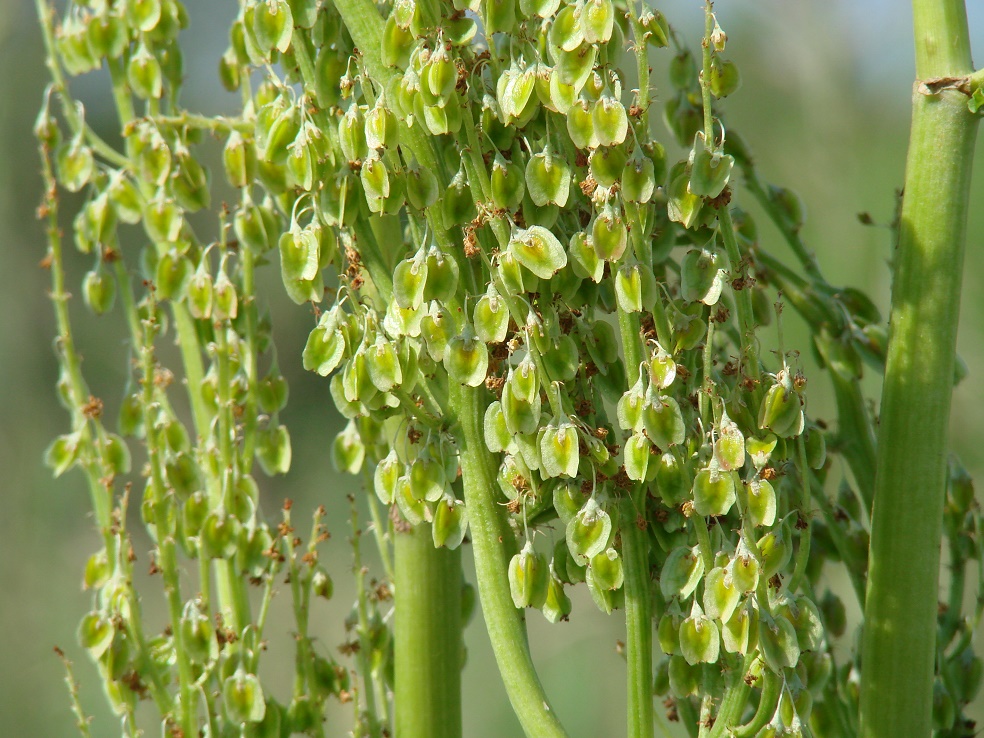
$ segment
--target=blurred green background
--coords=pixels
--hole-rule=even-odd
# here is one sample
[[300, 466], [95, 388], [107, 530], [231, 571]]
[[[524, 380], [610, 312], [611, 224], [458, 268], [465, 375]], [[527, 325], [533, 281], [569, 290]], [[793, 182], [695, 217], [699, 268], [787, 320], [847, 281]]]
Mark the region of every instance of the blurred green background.
[[[55, 400], [54, 324], [46, 294], [48, 274], [37, 266], [46, 248], [34, 213], [41, 192], [31, 128], [46, 80], [34, 6], [29, 0], [0, 0], [0, 501], [0, 734], [8, 736], [75, 736], [55, 644], [64, 648], [75, 662], [85, 709], [94, 716], [93, 736], [118, 735], [118, 727], [106, 711], [95, 671], [75, 643], [75, 627], [90, 602], [80, 585], [82, 565], [97, 544], [81, 474], [74, 472], [55, 482], [41, 460], [48, 441], [67, 429], [67, 415]], [[764, 178], [798, 190], [809, 208], [805, 235], [831, 281], [868, 289], [887, 315], [889, 230], [861, 225], [856, 214], [867, 211], [881, 225], [890, 221], [903, 175], [913, 65], [909, 10], [905, 4], [880, 0], [793, 3], [786, 0], [720, 1], [716, 12], [729, 37], [727, 55], [739, 64], [745, 85], [725, 104], [729, 125], [743, 134], [755, 153]], [[352, 478], [340, 478], [331, 468], [327, 451], [339, 424], [324, 382], [301, 371], [299, 355], [311, 323], [309, 314], [280, 297], [278, 273], [267, 270], [281, 368], [291, 385], [291, 401], [283, 419], [293, 431], [294, 469], [283, 479], [260, 482], [271, 511], [288, 495], [302, 516], [324, 501], [331, 513], [332, 538], [324, 557], [336, 581], [336, 598], [315, 608], [313, 630], [330, 648], [342, 641], [342, 624], [352, 600], [345, 491], [357, 491]], [[580, 588], [571, 622], [550, 627], [537, 612], [530, 615], [531, 642], [547, 689], [573, 736], [584, 738], [624, 735], [623, 665], [615, 647], [624, 630], [619, 618], [599, 614]], [[984, 155], [979, 154], [973, 191], [959, 347], [971, 373], [955, 391], [951, 428], [954, 447], [976, 477], [984, 470], [984, 252]], [[238, 98], [219, 87], [216, 70], [236, 4], [188, 0], [193, 25], [185, 34], [186, 107], [208, 113], [234, 110]], [[520, 735], [501, 686], [479, 615], [468, 629], [469, 664], [464, 676], [466, 736], [484, 738]], [[95, 320], [73, 305], [86, 377], [113, 413], [118, 405], [127, 365], [122, 326], [111, 317]], [[113, 132], [107, 78], [98, 72], [72, 82], [73, 93], [86, 102], [87, 118], [110, 138]], [[787, 316], [787, 344], [801, 347], [810, 384], [811, 415], [828, 418], [831, 406], [824, 379], [812, 366], [802, 326]], [[266, 674], [274, 679], [292, 668], [287, 596], [280, 596]], [[699, 1], [663, 3], [667, 17], [694, 43], [702, 21]], [[971, 26], [976, 48], [984, 48], [984, 7], [971, 2]], [[152, 623], [162, 602], [157, 583], [148, 583], [143, 600]], [[329, 736], [347, 733], [348, 715], [342, 707], [331, 714]], [[776, 234], [763, 225], [759, 230], [772, 251], [788, 257]], [[137, 539], [137, 552], [145, 567], [149, 542]], [[73, 257], [75, 286], [87, 265]], [[872, 378], [868, 391], [877, 398], [878, 383]]]

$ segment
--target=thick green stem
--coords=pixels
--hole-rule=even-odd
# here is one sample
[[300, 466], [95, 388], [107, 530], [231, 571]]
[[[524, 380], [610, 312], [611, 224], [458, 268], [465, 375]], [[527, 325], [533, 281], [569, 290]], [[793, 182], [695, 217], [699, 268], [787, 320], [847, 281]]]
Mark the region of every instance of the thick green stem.
[[[649, 561], [649, 540], [645, 515], [645, 487], [637, 484], [631, 496], [627, 496], [621, 503], [621, 533], [624, 576], [626, 634], [625, 649], [627, 664], [627, 715], [628, 735], [632, 738], [652, 738], [654, 727], [652, 652], [652, 600]], [[618, 317], [626, 366], [626, 374], [630, 387], [638, 379], [643, 355], [643, 349], [638, 315], [618, 308]]]
[[[971, 170], [977, 121], [968, 111], [964, 94], [949, 89], [936, 95], [923, 94], [918, 87], [914, 93], [911, 134], [894, 277], [890, 337], [882, 397], [863, 647], [863, 674], [860, 705], [861, 735], [870, 738], [931, 735], [933, 682], [936, 651], [937, 607], [948, 427]], [[959, 0], [913, 0], [918, 79], [965, 75], [972, 71], [964, 3]]]
[[[644, 517], [633, 499], [627, 498], [623, 501], [621, 534], [624, 578], [626, 634], [625, 649], [627, 664], [627, 699], [628, 737], [633, 738], [652, 738], [654, 727], [652, 652], [653, 642], [651, 579], [649, 568], [649, 540]], [[642, 489], [640, 497], [644, 496], [646, 490]]]
[[529, 650], [523, 611], [514, 606], [509, 588], [508, 563], [516, 548], [514, 536], [508, 526], [495, 491], [497, 487], [491, 458], [484, 445], [483, 426], [484, 409], [480, 400], [484, 389], [465, 387], [451, 382], [451, 404], [461, 429], [461, 467], [474, 553], [478, 589], [484, 617], [501, 676], [513, 708], [526, 734], [531, 738], [559, 738], [567, 735], [550, 705], [535, 670]]
[[425, 736], [436, 738], [453, 738], [462, 736], [461, 694], [460, 673], [462, 664], [461, 575], [460, 549], [434, 548], [430, 524], [425, 523], [395, 535], [395, 688], [397, 699], [395, 708], [396, 736], [402, 738]]

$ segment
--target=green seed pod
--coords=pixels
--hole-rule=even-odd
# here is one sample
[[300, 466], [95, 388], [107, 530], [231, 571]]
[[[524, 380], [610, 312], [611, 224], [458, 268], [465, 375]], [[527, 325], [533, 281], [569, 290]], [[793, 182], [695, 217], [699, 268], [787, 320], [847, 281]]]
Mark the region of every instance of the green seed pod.
[[615, 8], [612, 0], [586, 0], [582, 12], [582, 24], [584, 35], [584, 40], [590, 44], [604, 44], [608, 42], [612, 35], [615, 17]]
[[415, 43], [415, 39], [412, 33], [399, 25], [396, 21], [396, 15], [394, 11], [385, 23], [382, 38], [381, 50], [383, 64], [387, 66], [402, 69], [406, 69], [410, 62]]
[[583, 279], [590, 279], [597, 284], [603, 279], [605, 263], [598, 255], [593, 244], [593, 239], [582, 231], [577, 231], [572, 235], [569, 245], [569, 251], [572, 270], [575, 275]]
[[745, 458], [745, 445], [744, 438], [737, 424], [728, 417], [727, 412], [722, 410], [722, 416], [719, 427], [718, 436], [714, 443], [714, 457], [720, 469], [726, 471], [739, 470], [744, 466]]
[[218, 643], [216, 639], [215, 630], [206, 614], [201, 611], [198, 601], [192, 599], [186, 605], [179, 624], [182, 637], [182, 642], [188, 651], [193, 661], [200, 664], [204, 664], [214, 659], [218, 653]]
[[553, 563], [550, 567], [550, 575], [546, 598], [541, 609], [544, 616], [549, 622], [554, 623], [567, 620], [572, 610], [572, 604], [564, 589], [564, 584], [554, 571]]
[[508, 377], [503, 389], [501, 403], [504, 419], [509, 433], [513, 435], [519, 433], [531, 434], [536, 432], [541, 414], [541, 400], [538, 392], [530, 402], [522, 396], [517, 394], [512, 383]]
[[547, 80], [548, 90], [547, 99], [542, 103], [548, 108], [563, 115], [567, 115], [577, 99], [578, 91], [573, 85], [562, 82], [558, 70], [555, 68], [550, 70]]
[[131, 57], [127, 66], [127, 77], [130, 87], [138, 97], [145, 100], [152, 99], [158, 99], [162, 96], [163, 80], [160, 65], [156, 58], [142, 42], [138, 47], [136, 52]]
[[635, 384], [621, 396], [617, 404], [616, 410], [619, 427], [623, 430], [630, 430], [637, 433], [643, 429], [643, 414], [646, 402], [646, 391], [641, 374]]
[[86, 305], [95, 315], [102, 315], [110, 311], [114, 305], [116, 292], [116, 284], [112, 274], [110, 274], [101, 263], [95, 269], [87, 272], [83, 280], [83, 298]]
[[723, 623], [730, 620], [739, 602], [741, 594], [732, 577], [730, 570], [722, 567], [715, 567], [706, 574], [703, 601], [704, 610], [707, 616]]
[[545, 478], [549, 478], [561, 476], [576, 477], [579, 465], [578, 434], [576, 428], [569, 419], [565, 419], [557, 426], [551, 425], [543, 429], [539, 442], [540, 455], [542, 460], [541, 472]]
[[195, 319], [209, 319], [211, 315], [213, 302], [213, 284], [211, 276], [208, 271], [206, 261], [204, 257], [189, 282], [187, 290], [187, 300], [189, 311]]
[[435, 203], [441, 192], [437, 179], [431, 171], [413, 164], [407, 171], [407, 201], [418, 210], [425, 210]]
[[473, 322], [476, 333], [484, 342], [492, 344], [499, 344], [505, 340], [508, 331], [509, 315], [507, 305], [491, 281], [485, 294], [476, 303], [473, 314]]
[[341, 79], [346, 70], [346, 60], [337, 49], [325, 44], [320, 48], [315, 64], [315, 75], [314, 88], [319, 106], [325, 109], [338, 105], [341, 99]]
[[740, 74], [737, 65], [732, 61], [720, 59], [714, 54], [711, 61], [711, 73], [709, 79], [709, 86], [713, 96], [720, 99], [732, 94], [738, 90], [741, 84]]
[[690, 498], [692, 484], [688, 468], [674, 448], [661, 454], [655, 470], [655, 475], [656, 486], [660, 496], [667, 505], [672, 506], [678, 505]]
[[598, 258], [607, 261], [617, 261], [625, 252], [627, 245], [627, 228], [621, 215], [607, 203], [601, 213], [595, 218], [592, 228], [592, 243]]
[[208, 514], [203, 523], [199, 534], [202, 554], [211, 559], [227, 559], [235, 556], [238, 549], [238, 541], [241, 530], [241, 523], [232, 515], [221, 508]]
[[463, 540], [467, 529], [467, 518], [465, 505], [463, 501], [455, 499], [452, 495], [446, 495], [436, 503], [434, 509], [434, 519], [432, 529], [433, 540], [435, 547], [444, 547], [453, 550], [459, 547]]
[[139, 131], [135, 146], [135, 155], [141, 179], [159, 187], [164, 185], [171, 173], [172, 161], [172, 152], [164, 138], [156, 129], [144, 126]]
[[713, 465], [697, 471], [693, 488], [694, 510], [701, 516], [713, 516], [726, 515], [734, 504], [736, 500], [736, 473], [724, 471]]
[[661, 346], [657, 345], [657, 350], [648, 363], [649, 375], [650, 381], [654, 387], [661, 390], [669, 388], [673, 383], [677, 375], [677, 368], [676, 364], [672, 358]]
[[516, 164], [505, 160], [500, 154], [496, 153], [490, 178], [493, 203], [498, 208], [512, 212], [517, 209], [522, 202], [525, 191], [525, 178], [523, 170]]
[[957, 709], [952, 696], [942, 678], [937, 677], [934, 681], [933, 690], [932, 719], [934, 731], [943, 732], [949, 731], [953, 728], [957, 713]]
[[[564, 482], [553, 487], [552, 500], [553, 506], [561, 522], [564, 526], [568, 525], [584, 504], [584, 494], [575, 482]], [[568, 550], [565, 543], [564, 551]], [[559, 554], [555, 553], [555, 560]]]
[[788, 607], [784, 608], [781, 613], [793, 626], [795, 632], [800, 652], [817, 651], [822, 646], [824, 635], [824, 629], [819, 610], [809, 598], [800, 595], [793, 598]]
[[790, 560], [792, 552], [792, 547], [788, 525], [784, 523], [783, 525], [769, 532], [759, 539], [758, 546], [761, 557], [761, 576], [768, 579], [784, 569]]
[[679, 90], [684, 91], [689, 91], [697, 85], [698, 79], [698, 72], [696, 64], [691, 53], [687, 50], [682, 50], [679, 54], [674, 57], [670, 64], [669, 73], [670, 83]]
[[361, 161], [368, 155], [369, 147], [366, 139], [365, 118], [360, 107], [353, 103], [339, 121], [339, 144], [343, 155], [347, 161]]
[[584, 563], [605, 550], [608, 546], [612, 531], [612, 521], [609, 515], [592, 496], [566, 526], [566, 536], [568, 547], [575, 560], [579, 563]]
[[271, 415], [283, 409], [286, 405], [288, 397], [288, 384], [274, 364], [269, 373], [257, 384], [257, 403], [261, 411]]
[[676, 699], [684, 699], [691, 695], [698, 694], [701, 686], [702, 670], [699, 665], [690, 665], [682, 655], [675, 655], [670, 657], [668, 669], [670, 692]]
[[453, 225], [464, 225], [471, 221], [477, 214], [473, 197], [463, 170], [460, 170], [452, 180], [443, 196], [443, 211], [446, 222]]
[[[593, 107], [592, 114], [594, 132], [600, 146], [611, 146], [621, 144], [625, 139], [628, 128], [628, 121], [625, 109], [621, 102], [606, 93]], [[588, 0], [589, 4], [595, 0]]]
[[346, 346], [344, 334], [338, 327], [339, 309], [335, 309], [323, 312], [318, 324], [309, 336], [302, 355], [303, 367], [309, 371], [314, 371], [322, 376], [328, 376], [341, 362], [344, 356]]
[[393, 148], [398, 145], [398, 122], [393, 112], [386, 107], [381, 96], [374, 107], [368, 111], [365, 117], [365, 137], [368, 148], [376, 150], [387, 148]]
[[373, 154], [363, 162], [360, 172], [360, 177], [365, 193], [367, 201], [371, 208], [376, 205], [374, 212], [379, 212], [382, 206], [381, 202], [390, 196], [390, 174], [385, 163], [377, 155]]
[[448, 310], [437, 303], [432, 303], [429, 312], [420, 320], [420, 334], [424, 339], [427, 351], [432, 359], [436, 362], [443, 362], [448, 342], [458, 334], [459, 328]]
[[635, 262], [635, 264], [623, 264], [616, 273], [615, 284], [615, 291], [617, 303], [622, 310], [629, 313], [640, 312], [655, 301], [657, 288], [655, 278], [651, 270]]
[[414, 257], [405, 259], [397, 264], [393, 277], [393, 293], [396, 304], [405, 309], [412, 308], [416, 309], [422, 304], [428, 276], [428, 270], [427, 261], [422, 247]]
[[184, 535], [190, 538], [198, 537], [209, 513], [209, 502], [204, 491], [199, 489], [192, 493], [184, 503], [182, 507], [182, 527]]
[[156, 293], [157, 298], [162, 300], [167, 299], [178, 301], [183, 299], [193, 272], [190, 262], [177, 249], [171, 249], [160, 257], [157, 264], [155, 281]]
[[125, 21], [118, 15], [105, 12], [89, 18], [87, 25], [87, 37], [90, 54], [97, 59], [104, 57], [108, 59], [117, 59], [123, 54], [128, 44], [128, 31]]
[[822, 469], [826, 462], [826, 446], [824, 433], [815, 425], [811, 425], [806, 428], [804, 439], [806, 450], [807, 463], [810, 468], [816, 470]]
[[726, 272], [726, 260], [716, 249], [706, 247], [701, 249], [692, 249], [686, 255], [681, 266], [681, 294], [686, 301], [693, 302], [702, 302], [707, 305], [712, 306], [718, 302], [725, 282]]
[[746, 604], [736, 611], [729, 620], [725, 622], [721, 630], [721, 635], [725, 650], [730, 653], [738, 653], [745, 655], [755, 650], [758, 644], [759, 622], [758, 610], [752, 606], [750, 600], [746, 600]]
[[461, 333], [449, 342], [444, 359], [444, 364], [452, 380], [471, 387], [477, 387], [484, 383], [487, 374], [489, 357], [486, 345], [475, 333], [473, 327], [466, 323]]
[[583, 17], [583, 6], [576, 4], [564, 5], [555, 16], [549, 30], [548, 40], [550, 45], [567, 52], [573, 51], [582, 45], [584, 38], [584, 31], [582, 23]]
[[262, 688], [258, 679], [255, 675], [247, 673], [240, 668], [223, 682], [222, 694], [225, 711], [231, 721], [235, 724], [258, 723], [263, 720], [266, 709]]
[[683, 619], [682, 615], [677, 604], [673, 603], [660, 618], [657, 628], [657, 638], [661, 651], [668, 656], [681, 654], [679, 632]]
[[543, 227], [534, 225], [526, 229], [517, 229], [513, 234], [509, 244], [509, 250], [520, 264], [537, 276], [543, 279], [549, 279], [558, 271], [567, 265], [567, 254], [560, 242], [550, 231]]
[[153, 31], [160, 21], [162, 12], [161, 0], [126, 0], [124, 4], [123, 19], [135, 30], [145, 33]]
[[703, 199], [689, 190], [689, 177], [685, 171], [674, 174], [672, 169], [670, 183], [667, 189], [668, 205], [668, 215], [671, 221], [678, 222], [688, 229], [697, 227], [701, 222], [704, 215], [703, 206]]
[[595, 123], [591, 108], [586, 100], [580, 98], [569, 109], [567, 113], [567, 123], [568, 133], [574, 146], [579, 149], [596, 148], [599, 144], [599, 139], [595, 130]]
[[238, 314], [238, 296], [234, 285], [226, 274], [223, 263], [214, 285], [213, 294], [212, 316], [218, 320], [234, 320]]
[[597, 47], [587, 43], [583, 43], [569, 51], [556, 48], [551, 49], [556, 62], [555, 68], [559, 82], [565, 85], [570, 85], [576, 92], [581, 92], [592, 74], [597, 55]]
[[531, 157], [526, 167], [526, 187], [532, 200], [539, 208], [549, 204], [554, 204], [561, 208], [565, 207], [569, 196], [571, 175], [569, 166], [564, 161], [553, 154], [548, 143], [544, 151]]
[[302, 229], [295, 226], [281, 236], [278, 243], [281, 260], [281, 274], [283, 283], [290, 297], [298, 304], [310, 301], [317, 302], [321, 300], [323, 287], [319, 266], [320, 256], [320, 240], [316, 232], [309, 228]]
[[484, 14], [483, 18], [486, 35], [490, 39], [494, 33], [512, 32], [516, 19], [516, 0], [484, 0]]
[[283, 425], [271, 425], [259, 432], [256, 449], [256, 455], [261, 467], [268, 476], [276, 474], [286, 474], [290, 467], [292, 453], [289, 434], [287, 427]]
[[415, 459], [409, 466], [408, 474], [411, 494], [415, 499], [431, 502], [436, 502], [444, 496], [447, 483], [442, 465], [439, 460], [431, 457], [426, 447], [422, 454]]
[[773, 525], [775, 520], [777, 506], [775, 489], [766, 479], [756, 478], [749, 482], [744, 484], [746, 499], [747, 513], [753, 525], [769, 527]]
[[79, 645], [88, 650], [92, 658], [98, 660], [108, 651], [113, 642], [115, 631], [111, 620], [99, 611], [90, 611], [80, 622], [77, 632], [77, 638]]
[[643, 410], [643, 425], [649, 438], [655, 446], [665, 450], [677, 444], [682, 444], [686, 436], [686, 427], [678, 404], [675, 399], [667, 395], [658, 395], [651, 386]]
[[535, 552], [531, 542], [527, 541], [520, 553], [514, 555], [509, 563], [508, 574], [511, 594], [515, 606], [520, 609], [528, 607], [540, 608], [545, 604], [550, 581], [550, 574], [546, 560], [544, 556]]
[[645, 481], [647, 474], [652, 449], [652, 445], [647, 437], [641, 433], [635, 433], [626, 441], [624, 449], [624, 465], [627, 476], [634, 481]]
[[125, 475], [130, 472], [131, 462], [130, 452], [127, 445], [120, 436], [113, 434], [107, 434], [101, 444], [101, 449], [104, 461], [109, 468], [110, 473], [115, 476]]
[[394, 501], [398, 482], [404, 471], [404, 465], [399, 459], [395, 449], [391, 449], [387, 455], [377, 464], [374, 474], [374, 489], [381, 502], [386, 505], [391, 505]]
[[599, 588], [607, 590], [617, 590], [622, 586], [624, 577], [621, 557], [613, 547], [608, 547], [603, 551], [590, 558], [589, 564], [588, 575]]
[[337, 471], [352, 474], [358, 474], [365, 458], [366, 450], [354, 420], [350, 420], [346, 426], [336, 437], [332, 445], [332, 462]]
[[795, 630], [789, 620], [781, 616], [767, 620], [764, 616], [759, 618], [758, 629], [758, 648], [767, 666], [774, 672], [781, 675], [784, 667], [795, 667], [799, 660], [800, 651]]
[[286, 51], [291, 44], [294, 22], [290, 6], [286, 0], [260, 0], [254, 7], [252, 25], [252, 29], [256, 43], [262, 53], [267, 56], [274, 49], [282, 53]]
[[625, 165], [621, 174], [621, 192], [624, 201], [643, 204], [649, 202], [654, 194], [657, 183], [653, 161], [648, 157], [643, 155], [637, 150]]
[[800, 397], [794, 386], [792, 375], [788, 368], [784, 368], [776, 377], [776, 382], [768, 390], [759, 409], [758, 424], [760, 429], [768, 429], [781, 438], [792, 438], [803, 432], [805, 420]]
[[700, 197], [714, 198], [720, 195], [729, 182], [735, 159], [719, 150], [713, 150], [706, 148], [703, 136], [699, 133], [695, 138], [690, 157], [690, 164], [691, 170], [689, 184], [690, 192]]
[[759, 579], [759, 564], [757, 560], [751, 553], [742, 539], [730, 566], [730, 575], [735, 588], [742, 593], [756, 590]]
[[778, 440], [775, 435], [771, 433], [767, 433], [762, 438], [756, 437], [751, 437], [746, 440], [746, 450], [756, 470], [761, 470], [768, 463], [769, 459], [777, 444]]
[[704, 561], [696, 550], [683, 546], [672, 549], [667, 558], [660, 576], [660, 590], [665, 600], [676, 597], [683, 601], [690, 597], [696, 588], [704, 574]]
[[668, 46], [671, 35], [669, 26], [662, 12], [658, 11], [652, 11], [647, 9], [639, 19], [640, 24], [644, 30], [644, 37], [647, 43], [657, 48], [663, 48]]
[[60, 149], [56, 158], [58, 180], [69, 192], [78, 192], [89, 182], [95, 171], [95, 161], [91, 149], [83, 143], [82, 135], [77, 135]]
[[433, 246], [427, 251], [426, 264], [426, 279], [423, 297], [425, 301], [436, 300], [443, 303], [452, 299], [457, 289], [459, 276], [459, 269], [458, 264], [454, 257]]
[[397, 355], [396, 348], [390, 341], [386, 340], [382, 334], [378, 334], [375, 342], [366, 353], [366, 365], [370, 379], [380, 392], [388, 392], [403, 382], [402, 370]]
[[680, 649], [683, 656], [690, 665], [701, 663], [716, 663], [719, 657], [720, 643], [719, 631], [715, 623], [707, 617], [695, 601], [692, 607], [691, 615], [682, 622], [680, 628]]

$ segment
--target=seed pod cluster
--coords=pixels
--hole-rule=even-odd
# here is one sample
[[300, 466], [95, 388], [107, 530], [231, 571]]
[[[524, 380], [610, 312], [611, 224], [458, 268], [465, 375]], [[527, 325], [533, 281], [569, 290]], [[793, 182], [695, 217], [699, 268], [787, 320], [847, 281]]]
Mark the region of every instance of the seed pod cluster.
[[[486, 516], [476, 515], [468, 475], [477, 464], [490, 473], [512, 607], [539, 609], [551, 623], [573, 615], [567, 588], [584, 582], [596, 607], [609, 614], [632, 597], [650, 602], [662, 654], [653, 689], [692, 712], [701, 700], [741, 735], [822, 734], [830, 702], [851, 690], [851, 663], [835, 671], [830, 649], [845, 630], [844, 603], [831, 591], [816, 600], [824, 559], [843, 562], [855, 580], [863, 575], [867, 543], [863, 464], [843, 417], [828, 449], [826, 423], [809, 417], [799, 357], [765, 332], [775, 288], [812, 324], [817, 355], [835, 380], [839, 406], [850, 407], [864, 360], [878, 369], [885, 361], [885, 325], [864, 294], [801, 279], [762, 249], [752, 217], [729, 203], [739, 169], [773, 221], [796, 244], [805, 211], [792, 190], [761, 186], [742, 140], [722, 127], [716, 101], [739, 89], [738, 68], [722, 56], [727, 38], [715, 19], [702, 69], [660, 12], [617, 0], [394, 0], [362, 7], [354, 0], [244, 0], [231, 28], [219, 78], [245, 100], [237, 115], [206, 117], [180, 107], [180, 33], [188, 17], [178, 0], [78, 3], [50, 25], [52, 64], [71, 77], [108, 64], [121, 117], [121, 151], [96, 136], [60, 84], [50, 90], [36, 127], [50, 183], [84, 198], [72, 224], [75, 247], [91, 264], [80, 286], [85, 305], [98, 316], [123, 312], [130, 334], [132, 372], [114, 435], [84, 384], [70, 340], [62, 340], [60, 391], [74, 428], [51, 444], [46, 459], [57, 475], [78, 464], [109, 503], [96, 507], [105, 543], [85, 568], [95, 605], [79, 626], [79, 640], [98, 665], [114, 710], [127, 717], [148, 690], [174, 734], [198, 735], [200, 708], [209, 707], [209, 731], [275, 735], [319, 730], [327, 698], [349, 698], [349, 672], [316, 648], [306, 629], [310, 594], [331, 597], [332, 581], [317, 554], [326, 533], [319, 509], [307, 545], [294, 535], [289, 504], [276, 524], [263, 516], [258, 474], [286, 474], [292, 462], [290, 432], [279, 416], [289, 399], [255, 272], [274, 261], [289, 299], [314, 314], [300, 362], [321, 377], [344, 424], [325, 454], [338, 472], [362, 476], [390, 522], [374, 521], [394, 535], [422, 526], [437, 548], [455, 549], [492, 530]], [[297, 680], [286, 706], [256, 676], [264, 641], [250, 615], [245, 581], [264, 586], [264, 608], [280, 571], [289, 576], [297, 617]], [[361, 653], [363, 690], [386, 690], [393, 648], [382, 586], [370, 597], [361, 586], [347, 650]], [[155, 546], [153, 571], [163, 577], [171, 621], [159, 636], [141, 632], [125, 511], [134, 502]], [[963, 646], [943, 659], [936, 700], [939, 728], [949, 729], [980, 686], [981, 661]], [[968, 477], [953, 462], [945, 523], [957, 563], [979, 558], [979, 517]], [[181, 591], [179, 555], [215, 569], [220, 597]], [[687, 156], [672, 163], [653, 126], [651, 87], [667, 90], [662, 123]], [[463, 419], [451, 399], [463, 388], [478, 397], [480, 438], [466, 442]], [[191, 425], [174, 375], [157, 356], [163, 339], [178, 341]], [[831, 500], [823, 487], [838, 452], [854, 475]], [[147, 450], [141, 486], [123, 494], [134, 442]], [[224, 201], [211, 243], [194, 213], [211, 210], [219, 187]], [[648, 49], [671, 56], [667, 80], [648, 80]], [[727, 707], [739, 684], [752, 685], [754, 711]], [[966, 628], [957, 617], [940, 617], [944, 647]], [[626, 540], [638, 531], [643, 555], [633, 560]], [[51, 248], [54, 272], [62, 275], [61, 248]], [[216, 180], [202, 161], [222, 162]]]

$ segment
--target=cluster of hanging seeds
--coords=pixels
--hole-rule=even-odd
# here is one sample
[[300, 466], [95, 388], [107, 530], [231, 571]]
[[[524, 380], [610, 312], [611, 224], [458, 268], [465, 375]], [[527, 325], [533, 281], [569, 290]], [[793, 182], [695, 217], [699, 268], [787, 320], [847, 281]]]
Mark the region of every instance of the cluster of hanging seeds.
[[[307, 548], [293, 534], [288, 507], [276, 529], [263, 522], [253, 460], [268, 474], [286, 473], [291, 461], [289, 434], [278, 418], [288, 395], [257, 298], [254, 268], [276, 259], [289, 298], [316, 308], [302, 366], [324, 377], [346, 425], [330, 449], [337, 470], [362, 475], [389, 513], [389, 530], [428, 525], [435, 546], [453, 549], [490, 531], [469, 527], [470, 494], [465, 459], [493, 470], [495, 500], [512, 536], [507, 580], [515, 608], [537, 608], [553, 623], [572, 615], [567, 588], [582, 582], [605, 613], [623, 607], [630, 585], [648, 602], [661, 653], [653, 687], [673, 715], [740, 736], [844, 735], [842, 697], [857, 679], [852, 663], [834, 669], [830, 639], [844, 632], [844, 606], [832, 592], [818, 598], [823, 556], [846, 563], [857, 586], [865, 565], [865, 448], [851, 443], [843, 420], [837, 442], [860, 490], [845, 486], [834, 504], [825, 496], [827, 426], [809, 421], [797, 353], [783, 350], [780, 318], [770, 330], [776, 288], [815, 325], [818, 351], [849, 407], [859, 375], [837, 357], [864, 352], [881, 361], [884, 327], [870, 300], [830, 288], [805, 258], [806, 280], [761, 250], [752, 218], [730, 205], [738, 170], [795, 249], [803, 209], [791, 191], [761, 186], [743, 144], [722, 127], [714, 103], [739, 88], [738, 68], [723, 56], [727, 39], [709, 8], [701, 59], [694, 59], [660, 13], [624, 0], [395, 0], [245, 0], [232, 27], [220, 79], [244, 101], [238, 116], [203, 117], [183, 109], [178, 97], [184, 69], [176, 35], [188, 20], [177, 0], [86, 1], [42, 16], [54, 79], [37, 126], [51, 191], [46, 200], [59, 327], [60, 389], [75, 426], [48, 451], [56, 473], [79, 463], [89, 479], [105, 546], [86, 568], [86, 585], [97, 593], [79, 635], [99, 665], [113, 706], [133, 732], [138, 698], [152, 697], [174, 734], [198, 735], [202, 712], [210, 735], [320, 733], [324, 699], [349, 696], [349, 675], [306, 636], [310, 594], [330, 595], [331, 581], [316, 556], [324, 531], [319, 513]], [[84, 301], [98, 316], [112, 311], [120, 295], [136, 370], [113, 435], [84, 384], [68, 321], [54, 182], [86, 197], [73, 226], [76, 248], [95, 262], [81, 284]], [[286, 567], [295, 603], [299, 671], [290, 703], [283, 707], [262, 688], [256, 672], [273, 577]], [[163, 574], [171, 621], [165, 633], [149, 638], [142, 630], [126, 531], [125, 502], [139, 492], [142, 517], [155, 542], [154, 570]], [[125, 146], [119, 152], [92, 132], [64, 81], [106, 63], [111, 76]], [[363, 695], [386, 690], [390, 645], [377, 602], [360, 595], [356, 631]], [[225, 182], [235, 193], [222, 208], [215, 242], [201, 243], [186, 215], [210, 207], [213, 182], [195, 152], [208, 136], [222, 140]], [[963, 640], [940, 682], [942, 722], [977, 691], [981, 664]], [[173, 407], [174, 375], [157, 361], [155, 343], [172, 332], [179, 343], [193, 432]], [[956, 477], [951, 524], [957, 562], [977, 557], [966, 542], [978, 515]], [[120, 492], [130, 467], [126, 437], [141, 439], [147, 451], [143, 490]], [[463, 388], [479, 399], [481, 444], [469, 443], [456, 402]], [[181, 593], [177, 555], [200, 562], [199, 594]], [[251, 616], [245, 580], [265, 586], [259, 624]], [[649, 53], [670, 55], [668, 79], [650, 79]], [[664, 129], [689, 155], [673, 164], [656, 131]], [[375, 736], [383, 718], [361, 706], [356, 720]], [[642, 552], [642, 574], [625, 566], [627, 544]], [[50, 102], [57, 98], [68, 134], [64, 139]], [[969, 627], [950, 617], [948, 642]], [[659, 87], [663, 128], [652, 114]], [[871, 432], [863, 406], [858, 434]]]

